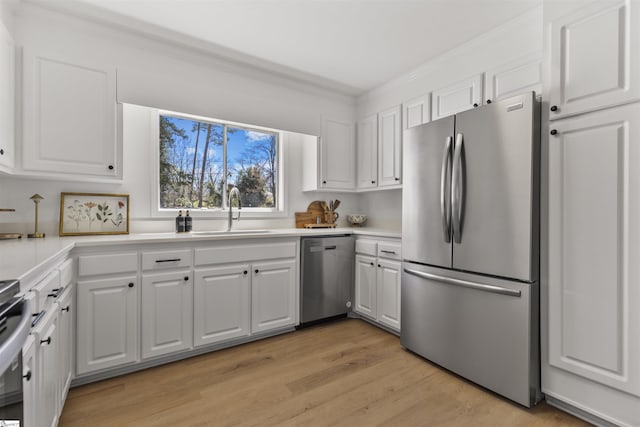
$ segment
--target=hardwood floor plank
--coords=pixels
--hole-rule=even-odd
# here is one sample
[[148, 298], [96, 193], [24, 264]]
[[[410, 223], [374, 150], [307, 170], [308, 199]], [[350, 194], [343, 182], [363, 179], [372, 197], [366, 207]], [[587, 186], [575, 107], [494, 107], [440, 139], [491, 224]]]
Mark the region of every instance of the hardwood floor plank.
[[350, 319], [317, 326], [131, 374], [71, 389], [60, 422], [59, 427], [112, 426], [144, 427], [161, 426], [351, 426], [515, 426], [519, 427], [584, 426], [583, 422], [543, 403], [529, 411], [448, 372], [403, 349], [398, 338], [362, 321]]

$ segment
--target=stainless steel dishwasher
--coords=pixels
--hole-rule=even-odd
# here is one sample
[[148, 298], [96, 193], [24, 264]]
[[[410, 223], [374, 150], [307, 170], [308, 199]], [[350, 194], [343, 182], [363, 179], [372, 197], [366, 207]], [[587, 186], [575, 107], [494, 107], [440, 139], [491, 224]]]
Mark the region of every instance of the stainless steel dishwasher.
[[326, 236], [324, 237], [306, 237], [301, 239], [301, 257], [302, 261], [301, 274], [301, 322], [302, 326], [324, 319], [346, 315], [351, 307], [352, 292], [354, 280], [354, 238], [350, 236]]

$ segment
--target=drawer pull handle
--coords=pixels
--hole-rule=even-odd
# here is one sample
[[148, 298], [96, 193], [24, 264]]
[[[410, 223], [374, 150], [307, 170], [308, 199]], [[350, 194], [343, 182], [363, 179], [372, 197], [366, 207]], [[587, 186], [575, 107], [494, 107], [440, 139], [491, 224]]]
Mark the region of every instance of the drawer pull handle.
[[46, 313], [44, 310], [43, 310], [38, 313], [36, 313], [32, 315], [34, 318], [31, 324], [32, 327], [36, 326]]
[[380, 250], [380, 252], [384, 253], [391, 254], [395, 255], [397, 253], [394, 251], [384, 250]]
[[70, 306], [67, 306], [63, 308], [60, 310], [63, 312], [69, 312], [70, 308]]
[[45, 344], [50, 345], [52, 340], [51, 339], [50, 335], [48, 338], [44, 340], [40, 340], [41, 345], [42, 344]]
[[180, 262], [181, 260], [180, 258], [176, 258], [174, 259], [165, 259], [157, 260], [154, 262], [158, 263], [173, 262]]
[[51, 297], [56, 298], [60, 295], [60, 292], [64, 289], [62, 288], [55, 288], [50, 291], [52, 292], [48, 294], [47, 297]]
[[31, 381], [30, 380], [32, 377], [32, 373], [30, 369], [24, 376], [23, 374], [23, 378], [27, 381]]

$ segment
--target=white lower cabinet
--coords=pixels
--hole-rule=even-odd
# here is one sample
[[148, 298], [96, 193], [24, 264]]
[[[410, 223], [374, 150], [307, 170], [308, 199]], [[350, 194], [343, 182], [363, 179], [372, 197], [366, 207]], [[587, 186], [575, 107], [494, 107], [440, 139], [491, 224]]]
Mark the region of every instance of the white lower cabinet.
[[542, 236], [548, 236], [548, 254], [545, 260], [548, 282], [542, 286], [542, 307], [548, 310], [543, 315], [543, 341], [542, 390], [548, 396], [570, 404], [619, 425], [640, 425], [640, 312], [637, 308], [640, 300], [640, 269], [637, 260], [640, 256], [640, 105], [636, 103], [552, 122], [548, 145], [548, 228]]
[[45, 315], [35, 327], [33, 333], [35, 339], [37, 372], [36, 395], [36, 412], [37, 426], [48, 427], [55, 427], [58, 421], [59, 407], [58, 391], [59, 383], [58, 352], [58, 317], [57, 309], [54, 304], [53, 308], [45, 314]]
[[280, 261], [256, 263], [252, 265], [253, 270], [251, 299], [252, 303], [252, 333], [262, 332], [283, 327], [295, 325], [296, 321], [296, 265], [295, 259]]
[[355, 283], [355, 312], [363, 316], [397, 331], [400, 331], [400, 305], [401, 279], [400, 244], [395, 242], [377, 241], [366, 239], [358, 239], [356, 243], [356, 255], [355, 260], [356, 264]]
[[136, 275], [127, 277], [95, 279], [78, 281], [77, 300], [78, 311], [77, 324], [77, 373], [82, 374], [104, 369], [111, 368], [136, 361], [138, 357], [138, 319], [139, 307]]
[[142, 358], [145, 359], [191, 348], [193, 339], [193, 319], [192, 315], [193, 295], [193, 283], [190, 270], [146, 274], [142, 275], [141, 325]]
[[35, 339], [33, 335], [29, 335], [23, 347], [22, 353], [23, 373], [23, 426], [36, 426], [37, 412], [36, 400], [38, 391], [37, 380], [36, 351]]
[[72, 364], [73, 358], [74, 341], [73, 318], [75, 315], [75, 310], [73, 304], [73, 287], [68, 287], [59, 298], [57, 302], [59, 338], [58, 355], [59, 371], [58, 390], [59, 407], [61, 411], [69, 389], [73, 374], [73, 368]]
[[250, 286], [249, 263], [236, 265], [198, 269], [194, 272], [194, 302], [193, 311], [194, 333], [194, 346], [210, 344], [250, 335]]

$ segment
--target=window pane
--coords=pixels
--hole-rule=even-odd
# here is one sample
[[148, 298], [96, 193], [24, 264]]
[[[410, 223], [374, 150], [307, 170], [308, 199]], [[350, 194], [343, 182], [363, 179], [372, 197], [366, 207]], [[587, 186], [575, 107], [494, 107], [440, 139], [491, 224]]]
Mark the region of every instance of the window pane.
[[227, 126], [227, 156], [228, 184], [237, 186], [240, 192], [243, 207], [275, 207], [277, 199], [277, 142], [275, 134]]
[[160, 115], [160, 208], [218, 208], [222, 207], [223, 169], [223, 125], [208, 123], [182, 118]]

